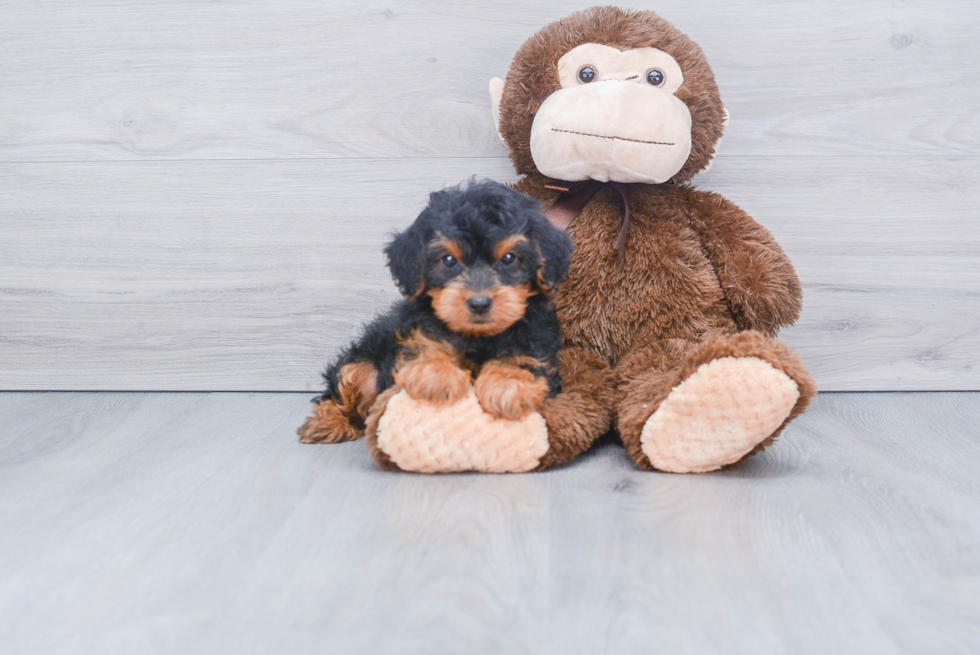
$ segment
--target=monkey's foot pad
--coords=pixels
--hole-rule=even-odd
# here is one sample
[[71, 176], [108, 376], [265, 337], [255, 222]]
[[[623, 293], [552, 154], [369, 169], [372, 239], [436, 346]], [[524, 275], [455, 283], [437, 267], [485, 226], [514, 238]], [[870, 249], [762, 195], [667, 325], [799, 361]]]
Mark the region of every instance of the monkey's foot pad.
[[391, 397], [378, 424], [377, 445], [401, 470], [427, 473], [475, 471], [494, 473], [525, 472], [534, 469], [549, 448], [547, 428], [543, 417], [537, 411], [518, 421], [499, 420], [484, 412], [474, 392], [470, 390], [469, 395], [455, 404], [443, 407], [411, 398], [404, 390]]
[[777, 430], [789, 415], [799, 396], [798, 386], [790, 377], [761, 359], [725, 357], [701, 365], [693, 374], [672, 390], [653, 415], [647, 420], [641, 433], [641, 448], [656, 469], [671, 472], [708, 472], [738, 461]]

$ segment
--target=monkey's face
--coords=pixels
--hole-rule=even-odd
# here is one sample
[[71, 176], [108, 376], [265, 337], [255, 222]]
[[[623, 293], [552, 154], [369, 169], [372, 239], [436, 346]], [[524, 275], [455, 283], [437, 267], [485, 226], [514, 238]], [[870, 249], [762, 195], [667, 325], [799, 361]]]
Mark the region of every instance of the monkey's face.
[[530, 137], [530, 148], [535, 165], [543, 175], [567, 181], [597, 180], [630, 183], [662, 183], [668, 181], [686, 162], [691, 150], [691, 115], [686, 105], [674, 95], [684, 81], [680, 67], [671, 55], [651, 47], [622, 51], [606, 45], [587, 43], [572, 49], [558, 60], [558, 73], [561, 87], [543, 102], [533, 120]]
[[490, 84], [493, 113], [500, 137], [508, 147], [517, 172], [526, 175], [540, 173], [550, 178], [572, 182], [593, 179], [604, 182], [642, 183], [685, 182], [710, 167], [728, 119], [711, 70], [699, 46], [653, 12], [620, 10], [614, 7], [592, 7], [545, 26], [523, 44], [515, 56], [506, 81], [496, 78]]

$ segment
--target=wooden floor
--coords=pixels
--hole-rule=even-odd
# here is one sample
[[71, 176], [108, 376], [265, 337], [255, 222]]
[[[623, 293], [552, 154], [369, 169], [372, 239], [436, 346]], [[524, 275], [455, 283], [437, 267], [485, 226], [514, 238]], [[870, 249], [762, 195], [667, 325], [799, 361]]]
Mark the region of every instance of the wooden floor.
[[0, 650], [4, 653], [508, 653], [976, 653], [980, 648], [980, 393], [824, 394], [774, 448], [736, 470], [696, 477], [638, 472], [612, 440], [570, 466], [543, 474], [426, 476], [378, 472], [361, 443], [302, 447], [292, 434], [307, 409], [308, 395], [264, 394], [0, 393]]

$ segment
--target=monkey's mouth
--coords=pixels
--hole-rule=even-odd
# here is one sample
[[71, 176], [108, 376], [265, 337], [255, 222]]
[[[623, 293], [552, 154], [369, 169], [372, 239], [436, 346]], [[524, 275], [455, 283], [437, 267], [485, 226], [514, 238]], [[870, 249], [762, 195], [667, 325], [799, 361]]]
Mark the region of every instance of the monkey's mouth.
[[622, 137], [601, 135], [557, 128], [551, 128], [552, 131], [562, 133], [599, 138], [602, 139], [617, 140], [636, 143], [666, 146], [672, 146], [676, 145], [675, 143], [651, 141]]

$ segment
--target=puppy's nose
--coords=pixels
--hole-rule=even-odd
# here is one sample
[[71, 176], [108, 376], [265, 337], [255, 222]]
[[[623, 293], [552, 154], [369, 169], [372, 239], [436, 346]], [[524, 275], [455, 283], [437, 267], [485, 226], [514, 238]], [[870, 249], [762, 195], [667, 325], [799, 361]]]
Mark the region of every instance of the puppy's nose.
[[492, 304], [492, 300], [486, 296], [480, 295], [478, 296], [474, 296], [467, 300], [467, 305], [470, 311], [474, 314], [484, 314], [488, 312]]

